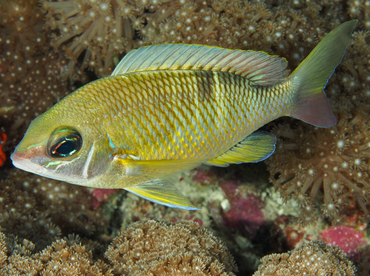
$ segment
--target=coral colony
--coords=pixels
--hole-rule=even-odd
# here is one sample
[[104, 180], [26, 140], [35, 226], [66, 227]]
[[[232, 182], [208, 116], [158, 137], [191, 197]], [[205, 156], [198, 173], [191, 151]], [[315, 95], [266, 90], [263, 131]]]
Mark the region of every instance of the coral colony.
[[[288, 275], [297, 274], [370, 275], [370, 248], [366, 225], [369, 221], [369, 201], [370, 135], [368, 111], [370, 102], [370, 1], [292, 1], [282, 4], [271, 1], [261, 1], [107, 0], [0, 0], [0, 275], [60, 275], [140, 275], [144, 270], [146, 275]], [[345, 56], [330, 80], [325, 91], [338, 121], [336, 126], [324, 130], [286, 117], [273, 122], [264, 128], [278, 136], [277, 151], [264, 163], [239, 165], [226, 168], [203, 167], [181, 175], [178, 184], [187, 197], [200, 211], [177, 210], [155, 204], [123, 191], [97, 191], [44, 178], [13, 169], [9, 157], [31, 121], [76, 88], [95, 78], [108, 75], [125, 53], [140, 46], [163, 43], [196, 43], [230, 48], [262, 51], [287, 58], [289, 69], [295, 68], [323, 37], [341, 23], [357, 17], [359, 21]]]

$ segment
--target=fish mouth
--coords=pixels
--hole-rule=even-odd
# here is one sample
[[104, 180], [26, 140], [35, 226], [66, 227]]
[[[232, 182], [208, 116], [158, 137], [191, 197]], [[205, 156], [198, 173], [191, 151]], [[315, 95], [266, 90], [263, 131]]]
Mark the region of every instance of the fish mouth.
[[44, 170], [44, 168], [43, 167], [32, 162], [30, 159], [26, 158], [22, 158], [21, 153], [20, 155], [18, 151], [15, 151], [10, 157], [14, 166], [25, 171], [38, 174], [42, 174]]

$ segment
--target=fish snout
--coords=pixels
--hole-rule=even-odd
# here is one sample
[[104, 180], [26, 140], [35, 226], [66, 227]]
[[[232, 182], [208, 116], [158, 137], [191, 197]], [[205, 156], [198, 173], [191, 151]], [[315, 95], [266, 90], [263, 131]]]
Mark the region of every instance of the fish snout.
[[36, 156], [32, 154], [33, 153], [17, 150], [19, 149], [15, 149], [15, 150], [10, 157], [14, 166], [20, 169], [30, 172], [40, 174], [43, 172], [43, 167], [38, 164], [32, 162], [32, 156]]

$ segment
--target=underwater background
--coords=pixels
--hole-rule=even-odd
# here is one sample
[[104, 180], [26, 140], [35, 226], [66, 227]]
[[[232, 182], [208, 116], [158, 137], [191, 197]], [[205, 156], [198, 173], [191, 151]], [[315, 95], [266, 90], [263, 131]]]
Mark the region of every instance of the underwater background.
[[[318, 274], [355, 275], [370, 275], [370, 248], [368, 235], [370, 179], [370, 140], [369, 117], [370, 93], [370, 1], [253, 1], [89, 0], [41, 1], [29, 0], [0, 0], [0, 275], [285, 275]], [[190, 211], [170, 208], [155, 204], [122, 190], [102, 190], [85, 188], [45, 178], [15, 169], [8, 159], [32, 120], [75, 89], [96, 78], [109, 75], [125, 53], [140, 46], [163, 43], [196, 43], [237, 49], [256, 50], [287, 58], [290, 71], [296, 68], [325, 35], [341, 23], [351, 19], [359, 19], [358, 24], [344, 58], [330, 79], [325, 90], [338, 121], [338, 125], [327, 129], [317, 128], [291, 118], [282, 118], [263, 127], [279, 137], [276, 152], [264, 162], [219, 168], [204, 166], [183, 174], [176, 184], [184, 194], [201, 211]]]

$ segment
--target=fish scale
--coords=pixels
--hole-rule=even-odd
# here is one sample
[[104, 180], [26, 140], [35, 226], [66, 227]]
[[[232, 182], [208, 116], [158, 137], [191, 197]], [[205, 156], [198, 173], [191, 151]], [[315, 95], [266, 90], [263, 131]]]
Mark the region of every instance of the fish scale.
[[33, 121], [11, 157], [13, 164], [19, 168], [48, 177], [88, 187], [103, 188], [121, 188], [154, 202], [171, 207], [195, 210], [195, 206], [187, 200], [173, 183], [177, 181], [179, 173], [196, 167], [202, 164], [217, 166], [261, 161], [273, 154], [277, 140], [275, 136], [258, 129], [268, 122], [282, 116], [290, 116], [320, 127], [329, 127], [335, 125], [336, 119], [323, 92], [326, 83], [343, 56], [357, 22], [353, 20], [342, 24], [325, 37], [299, 66], [288, 76], [286, 60], [263, 52], [235, 50], [203, 45], [166, 44], [143, 47], [129, 52], [119, 63], [111, 75], [85, 85], [69, 95]]
[[[120, 86], [129, 88], [118, 101], [114, 97], [101, 95], [102, 97], [116, 101], [106, 106], [109, 110], [113, 103], [117, 107], [123, 106], [122, 111], [116, 109], [112, 110], [117, 118], [107, 117], [108, 122], [116, 119], [117, 123], [103, 124], [110, 126], [104, 131], [109, 134], [112, 127], [116, 130], [109, 136], [116, 137], [113, 143], [118, 147], [123, 148], [127, 147], [134, 148], [140, 147], [139, 158], [147, 160], [156, 159], [168, 159], [195, 158], [198, 153], [210, 158], [214, 158], [245, 137], [267, 121], [271, 121], [273, 112], [269, 106], [263, 103], [258, 95], [267, 91], [249, 86], [248, 80], [242, 77], [224, 72], [194, 71], [167, 71], [157, 72], [153, 71], [149, 73], [135, 73], [120, 77], [116, 81], [109, 78], [105, 81], [114, 81], [125, 82]], [[281, 102], [284, 107], [294, 93], [288, 91], [289, 86], [273, 87], [270, 90], [278, 93], [267, 93], [272, 96], [271, 102]], [[151, 89], [139, 89], [139, 83], [145, 87], [146, 82], [152, 83]], [[127, 144], [127, 140], [134, 135], [136, 136], [134, 143]], [[104, 93], [117, 94], [114, 90], [99, 90]], [[167, 85], [169, 79], [174, 80], [175, 85]], [[251, 112], [255, 114], [254, 120], [249, 120]], [[281, 113], [276, 113], [274, 117], [280, 117]], [[203, 139], [205, 135], [214, 139]], [[122, 133], [121, 137], [115, 133]], [[116, 87], [108, 85], [104, 87]], [[124, 120], [120, 114], [124, 114]], [[199, 144], [203, 144], [201, 150]]]

